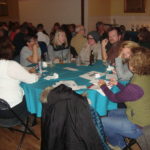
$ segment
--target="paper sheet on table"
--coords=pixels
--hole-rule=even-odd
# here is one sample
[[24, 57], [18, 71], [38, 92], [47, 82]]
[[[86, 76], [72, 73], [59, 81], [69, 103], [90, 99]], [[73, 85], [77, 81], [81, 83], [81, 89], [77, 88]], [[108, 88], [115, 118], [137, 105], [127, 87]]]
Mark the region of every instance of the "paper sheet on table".
[[[106, 96], [104, 92], [102, 90], [98, 84], [98, 82], [94, 82], [92, 86], [89, 88], [95, 90], [101, 94], [101, 95]], [[111, 89], [112, 87], [108, 85], [108, 81], [105, 81], [108, 88]]]
[[101, 75], [98, 77], [101, 77], [105, 75], [105, 73], [103, 73], [95, 71], [91, 71], [91, 72], [86, 73], [82, 75], [80, 75], [80, 77], [85, 79], [90, 80], [96, 79], [97, 74]]
[[106, 74], [106, 79], [112, 79], [113, 78], [117, 80], [118, 79], [116, 74]]
[[53, 85], [51, 86], [55, 87], [60, 86], [58, 85], [63, 84], [73, 89], [73, 90], [77, 90], [87, 88], [86, 86], [82, 85], [83, 86], [78, 86], [75, 81], [69, 80], [65, 80], [57, 82]]
[[71, 71], [78, 71], [78, 69], [69, 67], [65, 67], [64, 69]]

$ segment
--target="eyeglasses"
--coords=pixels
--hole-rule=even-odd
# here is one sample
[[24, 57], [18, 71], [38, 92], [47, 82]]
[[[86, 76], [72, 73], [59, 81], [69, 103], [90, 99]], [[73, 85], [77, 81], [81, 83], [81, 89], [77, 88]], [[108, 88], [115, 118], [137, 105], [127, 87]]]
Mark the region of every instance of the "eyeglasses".
[[87, 37], [87, 40], [93, 40], [95, 38], [91, 38]]

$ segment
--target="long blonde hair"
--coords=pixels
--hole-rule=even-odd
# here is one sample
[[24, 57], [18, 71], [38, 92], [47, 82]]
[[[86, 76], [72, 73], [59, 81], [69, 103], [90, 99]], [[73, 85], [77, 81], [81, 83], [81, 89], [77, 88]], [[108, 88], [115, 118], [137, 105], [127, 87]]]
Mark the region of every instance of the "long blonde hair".
[[68, 45], [67, 38], [65, 32], [62, 30], [57, 30], [56, 32], [53, 40], [52, 43], [54, 46], [55, 47], [59, 46], [59, 38], [60, 34], [65, 34], [65, 38], [66, 36], [64, 44], [66, 48]]
[[132, 50], [141, 46], [137, 43], [132, 41], [125, 41], [123, 42], [122, 42], [120, 46], [119, 53], [121, 52], [123, 48], [129, 48], [133, 54], [134, 52], [134, 50]]

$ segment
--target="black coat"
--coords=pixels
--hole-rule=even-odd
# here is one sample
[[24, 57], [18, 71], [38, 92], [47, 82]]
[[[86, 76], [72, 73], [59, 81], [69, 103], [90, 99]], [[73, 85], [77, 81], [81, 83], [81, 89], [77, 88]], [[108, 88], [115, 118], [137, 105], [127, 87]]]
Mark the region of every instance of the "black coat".
[[53, 94], [49, 94], [47, 103], [43, 104], [42, 121], [42, 137], [41, 150], [101, 150], [103, 149], [101, 145], [100, 138], [94, 125], [92, 120], [88, 103], [86, 99], [85, 99], [81, 96], [77, 94], [72, 96], [71, 92], [69, 98], [61, 98], [64, 96], [59, 97], [59, 93], [56, 97], [56, 93], [55, 92], [55, 97]]

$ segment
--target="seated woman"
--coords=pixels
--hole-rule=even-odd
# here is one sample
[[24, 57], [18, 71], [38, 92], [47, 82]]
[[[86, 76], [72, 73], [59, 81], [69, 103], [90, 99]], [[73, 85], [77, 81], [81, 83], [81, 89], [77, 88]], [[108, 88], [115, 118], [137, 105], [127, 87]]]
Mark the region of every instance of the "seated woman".
[[[0, 98], [6, 101], [15, 112], [19, 115], [21, 115], [20, 117], [26, 114], [27, 113], [26, 104], [24, 100], [23, 101], [24, 93], [24, 92], [20, 85], [20, 82], [31, 83], [37, 82], [38, 80], [38, 76], [30, 73], [26, 70], [18, 63], [17, 62], [12, 60], [14, 48], [10, 41], [8, 41], [8, 40], [0, 44]], [[0, 112], [0, 117], [6, 118], [10, 118], [13, 117], [11, 113], [9, 111], [5, 110], [1, 111]]]
[[49, 45], [48, 50], [48, 55], [50, 60], [53, 61], [57, 61], [59, 63], [63, 63], [61, 62], [68, 61], [69, 63], [70, 59], [70, 48], [69, 48], [65, 32], [62, 30], [57, 30], [55, 34], [54, 38], [51, 45]]
[[142, 127], [144, 127], [148, 125], [150, 125], [150, 97], [149, 93], [150, 77], [150, 51], [144, 48], [140, 47], [136, 49], [136, 53], [130, 58], [129, 63], [129, 69], [134, 73], [133, 77], [131, 81], [126, 87], [119, 83], [118, 83], [114, 80], [113, 80], [109, 83], [112, 85], [116, 85], [120, 88], [120, 92], [115, 94], [111, 92], [102, 79], [99, 83], [102, 89], [106, 95], [111, 101], [120, 103], [125, 102], [127, 108], [125, 109], [121, 109], [113, 110], [109, 112], [107, 117], [102, 117], [102, 121], [104, 128], [105, 133], [108, 139], [108, 142], [114, 146], [118, 146], [123, 149], [125, 146], [124, 137], [134, 138], [135, 139], [142, 135]]
[[121, 44], [121, 45], [118, 51], [118, 55], [115, 59], [114, 57], [115, 61], [115, 65], [116, 73], [118, 77], [119, 80], [127, 81], [131, 79], [133, 75], [131, 71], [130, 71], [128, 67], [128, 63], [127, 63], [129, 59], [132, 56], [130, 55], [134, 55], [135, 51], [134, 53], [135, 48], [139, 47], [140, 46], [136, 43], [131, 41], [126, 41], [122, 43]]
[[38, 45], [38, 43], [36, 37], [28, 35], [25, 37], [25, 40], [26, 46], [23, 47], [20, 53], [20, 61], [21, 65], [26, 66], [33, 64], [37, 64], [41, 59], [41, 50]]
[[87, 41], [88, 39], [87, 43], [82, 49], [79, 54], [79, 58], [80, 57], [82, 63], [89, 63], [90, 59], [90, 55], [93, 50], [94, 60], [94, 61], [103, 59], [101, 57], [101, 46], [99, 42], [99, 34], [95, 31], [91, 31], [93, 32], [89, 32], [87, 36]]

